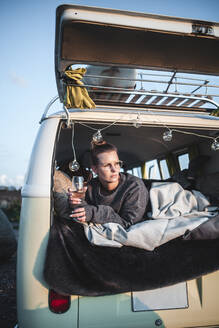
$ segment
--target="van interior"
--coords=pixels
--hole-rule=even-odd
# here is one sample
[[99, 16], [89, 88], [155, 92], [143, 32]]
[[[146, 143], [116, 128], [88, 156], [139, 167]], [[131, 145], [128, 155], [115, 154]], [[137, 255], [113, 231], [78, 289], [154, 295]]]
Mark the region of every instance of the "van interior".
[[[81, 120], [74, 120], [68, 127], [64, 121], [60, 126], [55, 158], [57, 167], [72, 176], [73, 172], [69, 170], [69, 164], [73, 158], [73, 151], [75, 151], [80, 166], [86, 171], [90, 171], [89, 151], [94, 134], [99, 130], [104, 140], [117, 146], [120, 158], [124, 163], [122, 170], [148, 180], [170, 180], [180, 182], [184, 188], [201, 190], [204, 194], [211, 195], [219, 199], [219, 190], [218, 186], [219, 172], [218, 168], [219, 154], [218, 150], [219, 134], [218, 128], [201, 127], [189, 126], [168, 126], [159, 120], [159, 115], [184, 115], [193, 119], [200, 116], [213, 118], [212, 114], [217, 110], [217, 99], [218, 77], [185, 73], [136, 69], [128, 69], [108, 66], [83, 65], [88, 70], [83, 80], [91, 98], [95, 101], [98, 110], [115, 113], [119, 112], [126, 116], [131, 112], [136, 113], [136, 118], [124, 123], [120, 121], [102, 122]], [[152, 124], [144, 122], [143, 117], [151, 114], [153, 119]], [[73, 69], [83, 66], [73, 64]], [[211, 184], [207, 187], [206, 182]]]

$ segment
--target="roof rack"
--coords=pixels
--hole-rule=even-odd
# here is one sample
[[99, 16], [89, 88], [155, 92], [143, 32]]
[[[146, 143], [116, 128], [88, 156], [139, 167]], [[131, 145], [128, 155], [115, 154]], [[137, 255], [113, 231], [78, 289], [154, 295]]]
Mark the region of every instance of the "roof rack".
[[[209, 76], [208, 79], [198, 78], [191, 74], [181, 75], [181, 72], [168, 72], [158, 71], [155, 73], [148, 70], [138, 70], [136, 79], [132, 79], [124, 77], [101, 75], [85, 75], [86, 79], [88, 78], [90, 84], [84, 84], [88, 91], [90, 96], [97, 105], [107, 105], [144, 108], [154, 108], [168, 110], [175, 110], [209, 112], [219, 108], [219, 104], [215, 101], [214, 97], [219, 97], [219, 93], [210, 95], [207, 91], [211, 88], [219, 88], [219, 85], [210, 83]], [[113, 86], [118, 84], [118, 80], [120, 84], [126, 81], [133, 81], [134, 88], [129, 88], [129, 89]], [[100, 81], [104, 78], [107, 82], [108, 86], [100, 85], [94, 85], [93, 81]], [[75, 85], [73, 81], [63, 77], [62, 80], [65, 85]], [[157, 88], [160, 90], [148, 90], [152, 86]], [[197, 93], [201, 88], [205, 91], [202, 93]]]
[[[110, 106], [117, 106], [135, 110], [137, 108], [141, 109], [141, 110], [150, 108], [156, 110], [185, 111], [206, 113], [210, 113], [215, 110], [219, 110], [219, 103], [214, 99], [219, 97], [219, 93], [213, 94], [214, 93], [208, 94], [208, 89], [218, 90], [219, 85], [213, 83], [208, 76], [204, 78], [197, 78], [197, 75], [191, 74], [181, 75], [181, 73], [175, 71], [171, 72], [156, 71], [151, 73], [151, 70], [139, 70], [138, 73], [139, 78], [132, 79], [135, 85], [135, 88], [130, 89], [118, 87], [88, 84], [81, 86], [74, 84], [73, 80], [62, 77], [63, 86], [72, 85], [79, 87], [86, 87], [90, 96], [97, 105]], [[45, 110], [40, 121], [40, 123], [46, 118], [49, 110], [55, 101], [59, 99], [58, 95], [50, 101]], [[112, 79], [112, 86], [114, 81], [130, 81], [130, 78], [110, 76], [106, 76], [104, 75], [104, 79]], [[63, 105], [64, 116], [67, 120], [67, 124], [70, 121], [69, 110]], [[89, 81], [97, 81], [103, 77], [98, 75], [85, 75], [89, 77]], [[155, 85], [157, 85], [159, 90], [153, 90], [149, 91], [147, 88]], [[204, 89], [204, 93], [197, 93], [201, 88]], [[145, 78], [146, 76], [150, 78]]]

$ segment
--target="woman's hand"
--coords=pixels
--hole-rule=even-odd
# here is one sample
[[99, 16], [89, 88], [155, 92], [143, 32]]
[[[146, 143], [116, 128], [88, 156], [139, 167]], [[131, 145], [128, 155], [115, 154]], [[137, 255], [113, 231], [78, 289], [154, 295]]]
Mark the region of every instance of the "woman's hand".
[[74, 205], [80, 205], [81, 203], [81, 199], [77, 197], [75, 197], [73, 192], [72, 189], [69, 188], [68, 191], [68, 197], [69, 205], [70, 207], [74, 207]]
[[70, 217], [80, 222], [86, 222], [86, 212], [84, 207], [79, 207], [72, 211], [72, 214], [70, 214]]
[[[72, 211], [70, 215], [70, 217], [80, 222], [86, 222], [86, 215], [85, 208], [83, 207], [77, 207], [79, 205], [82, 203], [82, 199], [74, 196], [73, 190], [69, 188], [68, 191], [68, 197], [69, 205], [72, 209]], [[87, 188], [88, 187], [84, 187], [84, 191], [86, 192]], [[75, 206], [76, 208], [74, 209]]]

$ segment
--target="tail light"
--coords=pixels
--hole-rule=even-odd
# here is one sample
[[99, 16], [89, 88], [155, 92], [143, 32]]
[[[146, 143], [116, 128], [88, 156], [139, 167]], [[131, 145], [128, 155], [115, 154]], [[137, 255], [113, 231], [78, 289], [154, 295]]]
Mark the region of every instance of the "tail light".
[[52, 312], [60, 314], [66, 312], [70, 307], [70, 296], [62, 295], [58, 293], [53, 290], [49, 290], [49, 307]]

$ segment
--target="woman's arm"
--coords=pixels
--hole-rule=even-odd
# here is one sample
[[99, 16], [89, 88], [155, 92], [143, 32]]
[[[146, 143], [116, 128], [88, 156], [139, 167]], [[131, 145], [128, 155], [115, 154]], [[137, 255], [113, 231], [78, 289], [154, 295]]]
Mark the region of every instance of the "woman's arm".
[[[145, 212], [148, 201], [148, 192], [143, 182], [139, 180], [130, 187], [122, 203], [119, 213], [116, 213], [111, 206], [103, 205], [89, 205], [85, 206], [86, 217], [86, 221], [90, 221], [95, 223], [99, 223], [101, 224], [109, 222], [113, 222], [121, 224], [125, 229], [134, 224], [141, 221]], [[116, 195], [119, 197], [119, 194]]]

